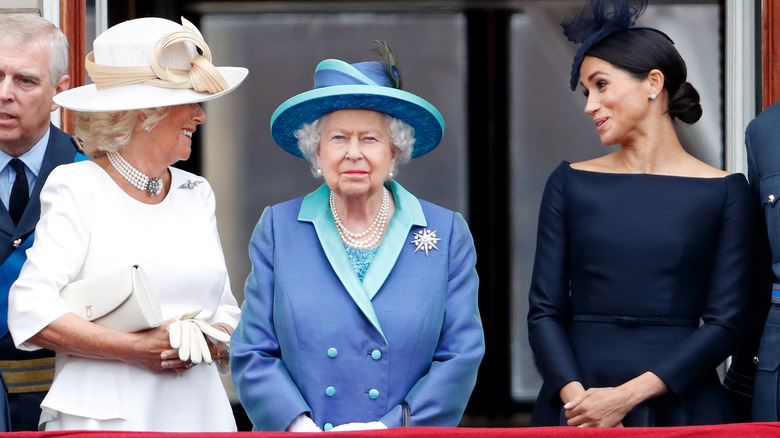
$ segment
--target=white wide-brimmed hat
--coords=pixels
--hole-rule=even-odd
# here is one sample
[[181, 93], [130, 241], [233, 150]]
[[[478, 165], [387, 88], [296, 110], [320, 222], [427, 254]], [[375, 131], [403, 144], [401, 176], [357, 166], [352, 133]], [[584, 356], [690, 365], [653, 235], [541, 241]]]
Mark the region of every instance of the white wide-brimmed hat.
[[201, 102], [211, 100], [233, 91], [247, 77], [248, 69], [241, 67], [215, 67], [211, 62], [211, 53], [201, 34], [194, 25], [182, 17], [182, 25], [163, 18], [146, 17], [127, 21], [109, 28], [94, 40], [93, 51], [86, 58], [86, 68], [94, 83], [67, 90], [54, 96], [54, 102], [64, 108], [86, 112], [119, 111], [170, 106]]

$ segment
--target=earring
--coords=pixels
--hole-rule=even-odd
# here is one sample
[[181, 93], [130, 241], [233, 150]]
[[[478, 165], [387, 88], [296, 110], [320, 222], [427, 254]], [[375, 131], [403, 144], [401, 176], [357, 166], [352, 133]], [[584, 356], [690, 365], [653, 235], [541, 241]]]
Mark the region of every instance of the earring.
[[322, 176], [323, 172], [322, 172], [321, 168], [317, 167], [319, 168], [316, 168], [315, 172], [317, 175], [318, 176]]
[[144, 126], [144, 130], [148, 132], [151, 131], [152, 128], [150, 126], [146, 126], [145, 128]]
[[394, 174], [391, 170], [388, 175], [391, 180], [394, 176]]
[[656, 100], [657, 98], [657, 94], [655, 93], [653, 93], [649, 96], [650, 100]]

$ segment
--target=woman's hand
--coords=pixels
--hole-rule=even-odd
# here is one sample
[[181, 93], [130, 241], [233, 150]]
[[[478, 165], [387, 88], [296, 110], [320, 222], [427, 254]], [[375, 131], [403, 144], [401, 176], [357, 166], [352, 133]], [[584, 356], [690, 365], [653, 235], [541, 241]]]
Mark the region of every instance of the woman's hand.
[[585, 390], [582, 384], [578, 381], [572, 381], [567, 384], [559, 391], [559, 395], [564, 404], [568, 404], [572, 402], [581, 400], [585, 393]]
[[134, 350], [140, 353], [128, 357], [125, 361], [154, 373], [159, 373], [168, 370], [172, 370], [180, 373], [194, 365], [188, 361], [179, 360], [178, 349], [171, 348], [168, 331], [168, 327], [175, 319], [170, 319], [158, 327], [134, 333]]
[[308, 415], [307, 413], [302, 413], [297, 416], [287, 428], [286, 431], [289, 432], [322, 432], [322, 429], [319, 428]]
[[334, 427], [329, 431], [334, 432], [355, 431], [372, 430], [378, 430], [387, 429], [387, 426], [383, 423], [379, 421], [373, 421], [371, 422], [354, 422], [342, 424]]
[[592, 388], [587, 390], [583, 396], [563, 406], [566, 410], [567, 424], [571, 426], [606, 427], [614, 427], [618, 425], [629, 411], [636, 405], [631, 405], [631, 398], [624, 387], [610, 387], [606, 388]]
[[[209, 336], [205, 337], [210, 349], [211, 355], [214, 360], [218, 360], [227, 358], [230, 352], [230, 346], [229, 342], [227, 343], [219, 342]], [[229, 336], [232, 335], [233, 328], [225, 324], [221, 323], [217, 323], [212, 326], [224, 332]]]
[[[170, 319], [160, 326], [155, 328], [135, 333], [134, 347], [132, 351], [141, 352], [131, 355], [124, 360], [130, 363], [155, 373], [171, 370], [179, 373], [183, 372], [195, 365], [191, 360], [181, 360], [178, 349], [171, 347], [168, 328], [176, 319]], [[205, 336], [213, 359], [225, 358], [229, 352], [229, 345], [219, 342], [214, 342], [209, 336]], [[215, 324], [216, 329], [224, 331], [229, 334], [233, 331], [223, 324]]]
[[71, 312], [55, 320], [31, 338], [30, 341], [35, 345], [71, 355], [97, 359], [116, 360], [131, 364], [154, 373], [158, 373], [168, 370], [181, 371], [191, 365], [178, 359], [178, 351], [171, 348], [167, 328], [174, 320], [169, 320], [158, 327], [134, 333], [127, 333], [104, 327], [80, 318]]
[[597, 388], [590, 388], [581, 395], [573, 398], [564, 405], [566, 412], [567, 424], [571, 426], [600, 427], [621, 427], [624, 416], [640, 403], [667, 392], [668, 388], [656, 375], [651, 372], [647, 372], [617, 387]]

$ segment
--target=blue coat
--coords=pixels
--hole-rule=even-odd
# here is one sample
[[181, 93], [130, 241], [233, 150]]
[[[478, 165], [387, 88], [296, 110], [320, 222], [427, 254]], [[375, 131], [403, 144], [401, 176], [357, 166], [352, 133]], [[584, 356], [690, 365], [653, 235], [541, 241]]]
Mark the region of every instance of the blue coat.
[[[318, 426], [325, 429], [345, 423], [379, 421], [390, 427], [402, 425], [402, 403], [409, 405], [411, 426], [457, 426], [476, 381], [478, 367], [484, 352], [484, 337], [477, 305], [478, 278], [475, 268], [476, 257], [471, 235], [461, 215], [415, 198], [394, 181], [391, 185], [397, 208], [381, 245], [362, 283], [358, 279], [347, 257], [328, 208], [329, 187], [324, 186], [309, 195], [265, 209], [254, 231], [250, 245], [252, 270], [247, 280], [241, 320], [232, 338], [231, 355], [232, 376], [241, 401], [256, 430], [283, 431], [300, 413], [309, 412]], [[435, 247], [426, 251], [411, 243], [422, 230], [434, 231], [439, 240]]]

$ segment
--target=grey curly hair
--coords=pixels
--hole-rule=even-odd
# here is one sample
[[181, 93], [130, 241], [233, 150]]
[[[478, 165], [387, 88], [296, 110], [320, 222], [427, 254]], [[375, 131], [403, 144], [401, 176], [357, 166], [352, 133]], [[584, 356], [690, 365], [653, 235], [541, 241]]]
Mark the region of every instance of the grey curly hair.
[[[400, 120], [384, 113], [383, 115], [387, 121], [387, 126], [392, 145], [397, 149], [397, 153], [395, 165], [393, 172], [396, 173], [398, 165], [404, 164], [410, 160], [413, 147], [415, 142], [414, 133], [414, 128]], [[304, 124], [297, 130], [293, 133], [298, 140], [298, 147], [302, 154], [312, 165], [311, 171], [314, 176], [322, 176], [317, 174], [317, 160], [316, 153], [320, 144], [322, 129], [330, 114], [326, 114], [313, 122], [309, 124]]]

